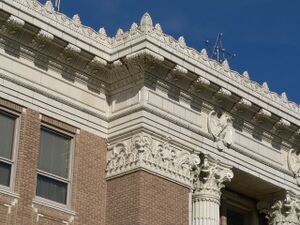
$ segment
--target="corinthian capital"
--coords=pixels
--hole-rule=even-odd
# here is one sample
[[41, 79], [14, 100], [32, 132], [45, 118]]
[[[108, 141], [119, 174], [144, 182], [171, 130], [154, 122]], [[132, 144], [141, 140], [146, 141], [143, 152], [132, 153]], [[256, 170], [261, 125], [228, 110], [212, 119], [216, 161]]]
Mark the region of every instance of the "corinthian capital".
[[224, 164], [205, 155], [202, 160], [202, 164], [200, 166], [198, 170], [198, 174], [197, 174], [194, 187], [195, 187], [195, 195], [200, 194], [198, 195], [214, 198], [219, 201], [220, 199], [221, 194], [221, 190], [225, 185], [226, 182], [230, 182], [233, 177], [233, 173], [231, 169], [231, 166]]
[[296, 225], [300, 224], [300, 199], [296, 197], [296, 195], [291, 192], [287, 192], [287, 193], [284, 198], [276, 201], [272, 203], [264, 202], [259, 202], [257, 207], [260, 211], [260, 212], [265, 214], [269, 225], [281, 225], [283, 224]]

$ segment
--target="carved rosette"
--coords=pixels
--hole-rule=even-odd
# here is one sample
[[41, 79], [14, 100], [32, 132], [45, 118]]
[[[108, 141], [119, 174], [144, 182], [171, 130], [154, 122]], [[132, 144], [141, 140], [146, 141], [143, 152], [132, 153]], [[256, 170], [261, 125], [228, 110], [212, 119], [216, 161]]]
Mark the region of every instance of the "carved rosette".
[[271, 204], [266, 202], [259, 202], [257, 207], [260, 211], [260, 212], [265, 214], [269, 225], [299, 225], [300, 223], [300, 199], [296, 197], [293, 193], [288, 192], [283, 200], [278, 200], [275, 202]]
[[234, 128], [233, 130], [232, 121], [233, 123], [232, 118], [227, 112], [222, 112], [224, 113], [220, 114], [213, 110], [209, 113], [208, 118], [207, 124], [208, 128], [208, 132], [213, 136], [219, 150], [223, 151], [226, 147], [230, 147], [233, 142]]
[[149, 134], [143, 133], [135, 135], [129, 139], [114, 145], [108, 153], [107, 170], [107, 178], [112, 178], [127, 173], [142, 169], [154, 173], [182, 184], [191, 187], [193, 182], [193, 170], [200, 162], [199, 156], [190, 153], [186, 151], [180, 151], [172, 147], [170, 138], [163, 142], [152, 138]]

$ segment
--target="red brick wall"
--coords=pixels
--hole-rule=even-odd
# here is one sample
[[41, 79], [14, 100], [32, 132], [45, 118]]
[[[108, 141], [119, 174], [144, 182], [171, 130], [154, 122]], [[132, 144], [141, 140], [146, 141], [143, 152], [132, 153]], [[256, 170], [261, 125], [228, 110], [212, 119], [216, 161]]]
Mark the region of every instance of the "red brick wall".
[[143, 171], [139, 171], [127, 175], [110, 180], [107, 183], [107, 221], [106, 225], [130, 225], [134, 224], [143, 225], [188, 225], [188, 204], [189, 190], [177, 184]]
[[78, 212], [78, 217], [76, 217], [75, 224], [82, 225], [105, 225], [105, 214], [106, 192], [105, 170], [106, 164], [106, 143], [103, 139], [82, 130], [80, 134], [76, 138], [76, 147], [74, 167], [74, 179], [72, 204], [75, 212]]
[[[104, 139], [83, 130], [76, 134], [77, 128], [71, 126], [55, 119], [43, 116], [41, 121], [40, 114], [30, 109], [26, 109], [26, 113], [22, 113], [22, 107], [0, 98], [0, 106], [17, 112], [20, 116], [20, 125], [18, 151], [16, 166], [16, 179], [14, 193], [19, 194], [18, 203], [11, 208], [11, 213], [6, 205], [10, 205], [15, 197], [0, 193], [0, 225], [65, 225], [70, 219], [70, 225], [105, 225], [106, 184], [105, 177], [106, 155], [106, 144]], [[75, 143], [73, 169], [71, 203], [70, 210], [75, 211], [75, 217], [72, 222], [72, 214], [34, 203], [33, 198], [35, 197], [38, 155], [39, 149], [40, 133], [40, 129], [42, 122], [68, 132], [74, 133]]]

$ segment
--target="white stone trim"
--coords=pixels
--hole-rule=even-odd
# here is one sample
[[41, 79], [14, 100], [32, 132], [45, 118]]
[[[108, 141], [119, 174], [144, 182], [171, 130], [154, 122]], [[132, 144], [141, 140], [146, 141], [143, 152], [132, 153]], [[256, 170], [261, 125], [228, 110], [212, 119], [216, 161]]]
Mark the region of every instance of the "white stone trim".
[[162, 142], [154, 138], [150, 135], [144, 132], [133, 135], [130, 139], [124, 140], [113, 145], [108, 153], [108, 157], [106, 173], [108, 179], [142, 169], [159, 175], [175, 181], [185, 186], [191, 187], [193, 180], [193, 176], [192, 171], [195, 166], [200, 163], [199, 157], [186, 151], [179, 151], [173, 148], [170, 143], [171, 139], [167, 138], [166, 142]]

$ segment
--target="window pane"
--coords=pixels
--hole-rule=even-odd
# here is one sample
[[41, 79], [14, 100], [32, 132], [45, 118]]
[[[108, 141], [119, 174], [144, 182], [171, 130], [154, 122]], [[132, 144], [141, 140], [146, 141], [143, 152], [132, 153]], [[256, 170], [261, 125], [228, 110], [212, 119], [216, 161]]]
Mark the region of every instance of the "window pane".
[[63, 182], [41, 175], [38, 175], [37, 180], [37, 187], [36, 194], [41, 197], [64, 204], [66, 204], [67, 194], [67, 184]]
[[4, 114], [0, 113], [0, 156], [9, 159], [11, 159], [12, 155], [13, 137], [14, 131], [14, 127], [15, 119]]
[[10, 182], [11, 165], [0, 161], [0, 184], [5, 186], [9, 186]]
[[40, 146], [39, 159], [38, 167], [40, 170], [66, 178], [68, 178], [69, 153], [70, 151], [70, 138], [63, 136], [58, 134], [53, 131], [42, 129], [41, 132]]

